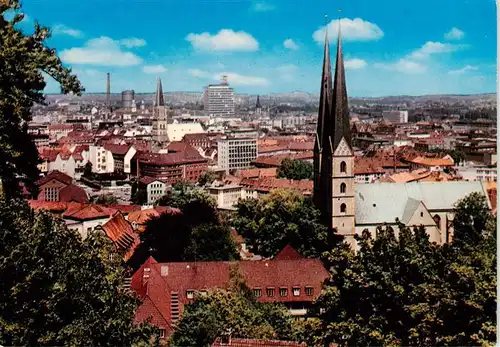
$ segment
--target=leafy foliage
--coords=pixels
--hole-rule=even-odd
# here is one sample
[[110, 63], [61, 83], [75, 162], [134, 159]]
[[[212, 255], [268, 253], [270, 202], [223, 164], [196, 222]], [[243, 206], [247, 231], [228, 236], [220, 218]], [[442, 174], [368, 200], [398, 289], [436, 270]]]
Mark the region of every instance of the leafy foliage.
[[493, 217], [490, 210], [485, 196], [476, 192], [457, 202], [454, 213], [455, 215], [453, 222], [454, 234], [453, 238], [455, 243], [465, 246], [478, 244], [477, 243], [485, 236], [484, 233], [487, 229], [487, 224], [492, 221]]
[[9, 0], [0, 2], [0, 147], [0, 177], [4, 185], [4, 194], [8, 197], [20, 196], [19, 182], [23, 183], [33, 195], [37, 195], [34, 182], [39, 178], [38, 165], [38, 152], [27, 131], [28, 123], [31, 119], [31, 108], [35, 103], [44, 104], [44, 97], [42, 92], [45, 87], [44, 73], [59, 82], [63, 93], [73, 92], [79, 94], [84, 90], [75, 76], [71, 74], [71, 70], [64, 67], [53, 49], [48, 48], [45, 44], [45, 40], [50, 37], [50, 30], [36, 23], [33, 34], [27, 36], [15, 25], [22, 21], [25, 16], [21, 13], [16, 14], [11, 20], [7, 20], [5, 15], [9, 11], [16, 11], [20, 10], [19, 0]]
[[298, 250], [303, 256], [316, 257], [335, 246], [337, 242], [335, 235], [328, 233], [327, 229], [320, 221], [320, 212], [314, 208], [312, 201], [298, 193], [290, 190], [274, 190], [267, 196], [260, 199], [251, 199], [241, 200], [237, 205], [237, 215], [233, 220], [233, 225], [245, 239], [252, 251], [266, 257], [274, 256], [288, 244]]
[[193, 190], [182, 194], [168, 196], [160, 202], [179, 207], [182, 213], [178, 214], [165, 213], [148, 221], [146, 225], [146, 229], [141, 235], [141, 245], [137, 248], [129, 262], [133, 268], [138, 268], [150, 255], [160, 262], [207, 260], [208, 261], [225, 260], [234, 260], [239, 258], [236, 246], [231, 237], [229, 227], [220, 221], [212, 198], [201, 191]]
[[439, 246], [430, 242], [424, 228], [409, 229], [401, 225], [397, 239], [391, 227], [380, 227], [377, 231], [377, 238], [373, 239], [367, 230], [358, 239], [360, 248], [356, 255], [348, 248], [335, 249], [326, 255], [326, 261], [332, 272], [332, 276], [323, 295], [319, 299], [317, 305], [326, 310], [318, 316], [322, 319], [322, 329], [316, 330], [311, 338], [318, 346], [333, 342], [343, 345], [376, 345], [383, 346], [492, 345], [496, 337], [496, 259], [495, 248], [485, 239], [476, 245], [473, 251], [464, 252], [455, 245]]
[[210, 346], [216, 338], [230, 332], [232, 337], [293, 340], [297, 338], [296, 322], [289, 314], [284, 306], [276, 304], [266, 304], [258, 303], [240, 281], [235, 280], [228, 291], [220, 290], [214, 290], [205, 295], [198, 295], [193, 303], [187, 305], [180, 321], [170, 340], [170, 346]]
[[136, 181], [134, 181], [131, 188], [131, 199], [133, 204], [142, 205], [146, 204], [147, 200], [147, 194], [145, 190], [143, 189], [139, 189], [139, 183]]
[[306, 162], [300, 160], [296, 160], [289, 158], [285, 158], [281, 163], [278, 172], [277, 177], [297, 180], [308, 179], [313, 179], [313, 169], [312, 165]]
[[115, 346], [150, 345], [150, 338], [157, 333], [150, 325], [135, 326], [133, 322], [134, 313], [139, 304], [136, 297], [122, 288], [123, 269], [120, 263], [121, 257], [117, 254], [111, 241], [102, 233], [92, 233], [83, 242], [79, 235], [67, 229], [62, 221], [53, 219], [50, 214], [43, 212], [35, 214], [24, 202], [16, 200], [0, 200], [0, 279], [0, 345], [73, 346]]
[[199, 176], [198, 183], [198, 184], [202, 186], [205, 186], [206, 184], [210, 184], [214, 182], [216, 178], [216, 175], [212, 172], [208, 171]]
[[116, 197], [111, 194], [102, 194], [104, 195], [92, 196], [91, 199], [90, 199], [92, 203], [99, 204], [107, 205], [118, 204], [118, 201]]

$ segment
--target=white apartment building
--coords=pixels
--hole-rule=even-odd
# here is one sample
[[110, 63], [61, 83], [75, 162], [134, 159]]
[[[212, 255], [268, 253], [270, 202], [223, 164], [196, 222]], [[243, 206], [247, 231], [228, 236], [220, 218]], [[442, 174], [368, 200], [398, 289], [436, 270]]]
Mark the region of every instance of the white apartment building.
[[234, 209], [235, 206], [240, 198], [242, 199], [251, 198], [257, 198], [257, 192], [248, 191], [243, 187], [239, 185], [226, 185], [224, 186], [212, 186], [205, 189], [209, 194], [209, 195], [213, 197], [217, 203], [217, 208], [222, 209]]
[[152, 205], [159, 199], [166, 194], [168, 185], [164, 182], [157, 180], [155, 180], [147, 184], [147, 201], [148, 205]]
[[383, 118], [388, 121], [392, 123], [408, 123], [408, 111], [391, 110], [389, 111], [383, 111], [382, 114]]
[[217, 144], [218, 162], [218, 168], [223, 169], [227, 171], [235, 169], [242, 169], [250, 167], [252, 162], [257, 158], [257, 138], [251, 137], [253, 138], [228, 138], [219, 140]]
[[92, 165], [92, 172], [101, 174], [104, 173], [110, 173], [114, 172], [114, 159], [111, 151], [107, 150], [101, 146], [89, 145], [89, 160]]
[[209, 85], [205, 88], [204, 99], [204, 108], [206, 116], [215, 117], [234, 117], [235, 111], [234, 90], [228, 86], [227, 81], [224, 76], [221, 83], [217, 85]]

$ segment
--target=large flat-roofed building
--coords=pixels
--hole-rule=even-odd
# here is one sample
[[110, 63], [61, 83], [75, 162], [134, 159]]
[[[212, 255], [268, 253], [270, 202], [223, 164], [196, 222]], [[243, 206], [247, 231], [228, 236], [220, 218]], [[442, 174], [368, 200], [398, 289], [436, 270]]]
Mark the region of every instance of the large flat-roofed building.
[[204, 104], [205, 114], [212, 117], [234, 117], [235, 111], [234, 90], [229, 86], [224, 75], [221, 83], [216, 85], [209, 85], [205, 88], [204, 99]]
[[227, 137], [227, 138], [218, 140], [217, 144], [218, 162], [218, 167], [227, 171], [232, 170], [242, 169], [250, 167], [252, 162], [257, 158], [257, 138], [250, 137], [244, 138], [239, 138]]

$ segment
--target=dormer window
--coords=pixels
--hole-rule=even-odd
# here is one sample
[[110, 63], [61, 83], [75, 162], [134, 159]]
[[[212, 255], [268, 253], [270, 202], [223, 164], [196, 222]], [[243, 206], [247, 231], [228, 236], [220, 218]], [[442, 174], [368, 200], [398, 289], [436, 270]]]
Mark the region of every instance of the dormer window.
[[280, 296], [283, 297], [287, 296], [287, 288], [280, 288]]
[[192, 290], [188, 290], [187, 289], [186, 294], [187, 299], [193, 299], [194, 297], [194, 291]]
[[294, 287], [293, 290], [293, 296], [300, 296], [300, 288], [298, 287]]
[[313, 288], [311, 287], [305, 287], [305, 292], [306, 296], [312, 296], [313, 294]]
[[255, 288], [253, 291], [255, 297], [257, 298], [261, 297], [261, 289], [259, 288]]
[[166, 332], [167, 331], [163, 328], [160, 328], [159, 331], [160, 338], [165, 338]]
[[270, 297], [274, 297], [274, 288], [267, 288], [267, 296]]

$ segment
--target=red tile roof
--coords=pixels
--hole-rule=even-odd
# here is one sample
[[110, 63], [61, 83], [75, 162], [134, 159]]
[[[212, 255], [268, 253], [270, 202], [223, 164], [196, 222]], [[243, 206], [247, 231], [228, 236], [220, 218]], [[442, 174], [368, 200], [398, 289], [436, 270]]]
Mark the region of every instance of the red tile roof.
[[111, 152], [113, 154], [119, 155], [123, 155], [127, 154], [128, 150], [130, 149], [131, 145], [121, 145], [117, 144], [105, 143], [103, 147], [107, 150]]
[[28, 203], [32, 209], [37, 210], [43, 209], [54, 213], [61, 213], [65, 211], [68, 207], [68, 204], [64, 202], [42, 201], [44, 200], [28, 200]]
[[255, 168], [253, 169], [243, 169], [239, 171], [238, 176], [242, 177], [243, 178], [255, 178], [272, 177], [276, 177], [277, 173], [277, 168]]
[[152, 177], [146, 176], [144, 176], [139, 179], [139, 182], [143, 184], [148, 185], [153, 182], [157, 181], [162, 182], [161, 180]]
[[54, 171], [49, 172], [46, 176], [36, 181], [36, 186], [41, 186], [46, 183], [53, 179], [65, 184], [71, 184], [73, 179], [70, 176], [63, 173], [57, 170], [52, 170]]
[[280, 166], [282, 161], [286, 158], [290, 158], [296, 160], [309, 160], [313, 159], [313, 152], [311, 151], [302, 152], [302, 153], [282, 155], [277, 155], [270, 157], [260, 157], [258, 158], [254, 161], [255, 165], [262, 166], [274, 167], [278, 167]]
[[116, 212], [116, 214], [112, 218], [102, 225], [102, 229], [106, 234], [114, 243], [118, 250], [122, 251], [124, 254], [124, 261], [128, 261], [133, 254], [136, 248], [140, 243], [139, 237], [134, 231], [132, 227], [129, 222], [128, 223], [120, 212]]
[[221, 347], [225, 346], [228, 347], [305, 347], [308, 346], [304, 343], [289, 341], [274, 340], [254, 339], [231, 338], [226, 342], [219, 336], [212, 345], [212, 347]]
[[98, 219], [111, 218], [117, 211], [113, 209], [105, 207], [101, 205], [93, 204], [87, 204], [80, 207], [70, 208], [69, 207], [63, 215], [63, 218], [67, 219], [78, 220], [80, 221]]
[[60, 151], [60, 149], [46, 148], [41, 148], [39, 151], [39, 155], [40, 159], [45, 160], [51, 162], [55, 161]]
[[108, 205], [107, 207], [118, 211], [122, 213], [123, 215], [127, 215], [135, 211], [139, 211], [141, 210], [141, 206], [139, 205], [130, 205], [114, 204], [110, 204], [112, 205]]
[[288, 245], [278, 253], [274, 258], [276, 260], [294, 260], [303, 259], [303, 257], [290, 245]]
[[[329, 278], [329, 274], [319, 259], [276, 260], [246, 261], [229, 262], [223, 261], [215, 262], [197, 262], [159, 263], [150, 257], [145, 264], [132, 276], [131, 287], [144, 301], [136, 313], [135, 321], [140, 322], [146, 320], [150, 314], [154, 321], [162, 323], [169, 334], [172, 326], [164, 324], [171, 322], [172, 318], [170, 313], [171, 297], [172, 292], [178, 293], [179, 310], [182, 314], [184, 305], [191, 301], [187, 297], [187, 291], [198, 291], [214, 289], [228, 289], [231, 269], [236, 267], [249, 287], [252, 289], [261, 288], [261, 296], [256, 299], [260, 302], [312, 302], [320, 295], [324, 281]], [[274, 297], [267, 296], [267, 288], [274, 288]], [[280, 288], [287, 288], [287, 296], [280, 296]], [[299, 296], [293, 296], [293, 288], [300, 288]], [[312, 296], [307, 296], [305, 288], [312, 288]]]
[[290, 180], [282, 178], [283, 179], [268, 177], [260, 179], [242, 179], [240, 182], [241, 185], [255, 190], [263, 193], [269, 192], [274, 189], [291, 189], [301, 191], [304, 195], [308, 195], [312, 194], [313, 186], [313, 180]]
[[[128, 216], [128, 220], [132, 223], [136, 223], [141, 226], [145, 225], [147, 221], [154, 217], [157, 217], [164, 213], [174, 214], [181, 213], [180, 209], [170, 207], [162, 206], [155, 206], [155, 207], [147, 209], [135, 211], [131, 212]], [[141, 228], [138, 229], [141, 230]]]
[[84, 189], [72, 184], [70, 184], [60, 190], [59, 193], [59, 201], [64, 202], [72, 202], [87, 203], [89, 202], [88, 197]]
[[187, 146], [185, 151], [177, 153], [160, 153], [142, 152], [138, 153], [136, 157], [138, 161], [151, 164], [162, 165], [172, 165], [188, 163], [201, 162], [207, 162], [207, 159], [203, 158], [196, 149], [191, 146]]

